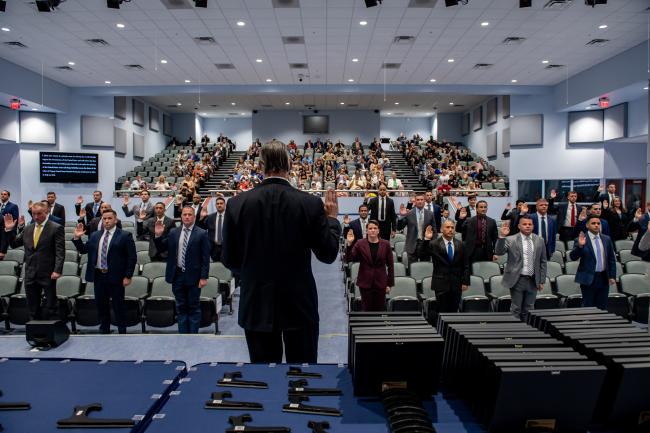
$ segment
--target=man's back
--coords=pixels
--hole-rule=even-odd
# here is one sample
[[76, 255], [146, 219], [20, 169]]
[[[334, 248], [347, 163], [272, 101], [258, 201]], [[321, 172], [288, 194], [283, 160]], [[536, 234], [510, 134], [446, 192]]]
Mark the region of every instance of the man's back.
[[239, 323], [245, 330], [270, 331], [275, 328], [286, 329], [300, 327], [307, 323], [318, 323], [318, 313], [316, 287], [311, 270], [311, 250], [322, 262], [331, 263], [336, 259], [339, 245], [340, 225], [335, 219], [327, 217], [321, 199], [294, 189], [285, 179], [269, 178], [256, 188], [229, 200], [225, 215], [222, 257], [224, 265], [240, 275], [241, 296], [240, 301]]

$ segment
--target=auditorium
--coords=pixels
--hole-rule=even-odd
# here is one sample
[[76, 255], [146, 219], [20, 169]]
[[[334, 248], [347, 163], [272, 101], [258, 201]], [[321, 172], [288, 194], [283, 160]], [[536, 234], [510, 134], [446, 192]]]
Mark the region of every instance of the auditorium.
[[650, 433], [650, 98], [650, 2], [644, 0], [0, 0], [0, 431], [11, 433], [73, 431], [153, 433], [194, 432], [428, 433]]

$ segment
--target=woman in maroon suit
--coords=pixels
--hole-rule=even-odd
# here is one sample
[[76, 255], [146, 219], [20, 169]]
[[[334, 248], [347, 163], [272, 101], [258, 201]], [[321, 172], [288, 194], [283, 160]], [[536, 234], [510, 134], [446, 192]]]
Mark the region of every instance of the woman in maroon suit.
[[385, 295], [390, 291], [390, 287], [394, 285], [394, 274], [393, 257], [389, 241], [379, 238], [379, 225], [377, 221], [371, 219], [367, 225], [367, 238], [356, 241], [352, 230], [348, 231], [346, 240], [347, 244], [346, 261], [351, 262], [360, 262], [359, 270], [356, 283], [360, 290], [361, 295], [362, 311], [385, 311]]

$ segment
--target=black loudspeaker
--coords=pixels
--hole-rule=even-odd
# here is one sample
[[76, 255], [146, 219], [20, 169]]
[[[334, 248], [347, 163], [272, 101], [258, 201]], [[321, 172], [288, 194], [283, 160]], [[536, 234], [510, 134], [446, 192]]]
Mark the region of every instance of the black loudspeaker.
[[257, 114], [258, 112], [258, 110], [254, 110], [256, 109], [252, 110], [253, 115], [254, 114]]
[[64, 322], [59, 320], [44, 320], [40, 321], [34, 320], [26, 323], [26, 340], [30, 346], [45, 349], [57, 347], [66, 341], [69, 337], [70, 332]]
[[458, 0], [445, 0], [445, 3], [446, 7], [449, 7], [458, 5]]
[[365, 3], [367, 8], [374, 7], [378, 5], [378, 0], [365, 0]]
[[207, 0], [195, 0], [195, 7], [207, 8]]
[[522, 8], [532, 7], [532, 0], [520, 0], [519, 3], [519, 7]]
[[374, 112], [376, 114], [378, 114], [380, 111], [377, 109], [375, 109]]

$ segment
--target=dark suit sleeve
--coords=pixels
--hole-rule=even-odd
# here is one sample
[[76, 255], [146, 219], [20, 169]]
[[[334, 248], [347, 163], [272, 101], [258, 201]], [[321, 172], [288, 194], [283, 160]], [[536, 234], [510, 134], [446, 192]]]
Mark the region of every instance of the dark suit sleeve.
[[497, 226], [495, 221], [492, 222], [492, 227], [490, 235], [492, 241], [491, 248], [491, 254], [495, 255], [494, 254], [495, 247], [496, 241], [498, 237], [498, 233]]
[[56, 229], [54, 236], [55, 244], [55, 261], [54, 272], [61, 274], [63, 270], [63, 266], [65, 259], [65, 231], [63, 226], [59, 225]]
[[174, 205], [174, 210], [173, 212], [174, 218], [180, 218], [181, 216], [181, 211], [182, 207], [180, 207], [175, 204]]
[[359, 261], [359, 246], [358, 248], [359, 243], [355, 241], [351, 246], [346, 246], [345, 262], [349, 263], [355, 262]]
[[467, 255], [464, 246], [460, 242], [460, 249], [462, 252], [461, 259], [463, 268], [462, 279], [462, 284], [469, 286], [471, 281], [470, 277], [471, 273], [469, 257]]
[[12, 206], [9, 212], [10, 213], [12, 214], [14, 220], [18, 220], [19, 218], [19, 210], [18, 206], [14, 204], [14, 206]]
[[23, 241], [24, 225], [19, 233], [17, 226], [9, 232], [3, 231], [3, 235], [4, 243], [2, 252], [6, 253], [8, 247], [10, 246], [13, 248], [18, 248], [24, 245]]
[[397, 218], [396, 230], [402, 230], [406, 225], [407, 227], [407, 216], [403, 216], [405, 217], [401, 217]]
[[203, 231], [201, 238], [201, 279], [208, 279], [209, 275], [210, 253], [211, 247], [207, 232]]
[[123, 205], [122, 208], [123, 211], [126, 217], [130, 217], [134, 215], [134, 213], [133, 209], [129, 209], [127, 205]]
[[88, 253], [88, 250], [87, 243], [85, 243], [80, 239], [73, 239], [73, 243], [80, 254], [84, 254]]
[[429, 241], [419, 242], [418, 244], [417, 251], [417, 255], [422, 259], [428, 259], [433, 256], [434, 241], [433, 239]]
[[574, 241], [574, 245], [572, 250], [569, 255], [572, 261], [576, 261], [580, 259], [583, 255], [584, 253], [585, 247], [579, 248], [578, 238], [577, 237]]
[[607, 265], [608, 275], [610, 279], [615, 279], [617, 275], [616, 266], [616, 254], [613, 245], [613, 243], [610, 238], [607, 243]]
[[79, 216], [81, 208], [81, 205], [77, 203], [75, 203], [75, 212], [77, 216]]
[[66, 211], [64, 206], [63, 205], [59, 205], [58, 209], [60, 210], [59, 215], [59, 216], [63, 222], [63, 224], [65, 224], [66, 218]]
[[154, 234], [154, 241], [156, 248], [159, 252], [166, 252], [168, 249], [168, 239], [171, 234], [172, 233], [168, 233], [156, 238]]
[[133, 277], [134, 271], [137, 261], [137, 256], [136, 252], [135, 243], [131, 233], [123, 231], [123, 235], [126, 236], [126, 269], [125, 278], [131, 279]]
[[319, 209], [312, 227], [311, 249], [319, 260], [325, 263], [333, 263], [338, 254], [339, 239], [341, 234], [341, 227], [339, 222], [336, 218], [332, 218], [325, 215], [324, 210], [318, 199]]
[[397, 229], [397, 215], [395, 209], [395, 204], [393, 200], [391, 200], [392, 205], [391, 208], [391, 215], [390, 215], [392, 231], [396, 231]]
[[236, 205], [233, 204], [226, 207], [224, 218], [224, 223], [222, 235], [222, 247], [221, 260], [224, 265], [233, 272], [237, 273], [241, 267], [242, 261], [241, 241], [237, 237], [237, 222], [235, 218], [232, 214], [233, 212], [232, 207]]

